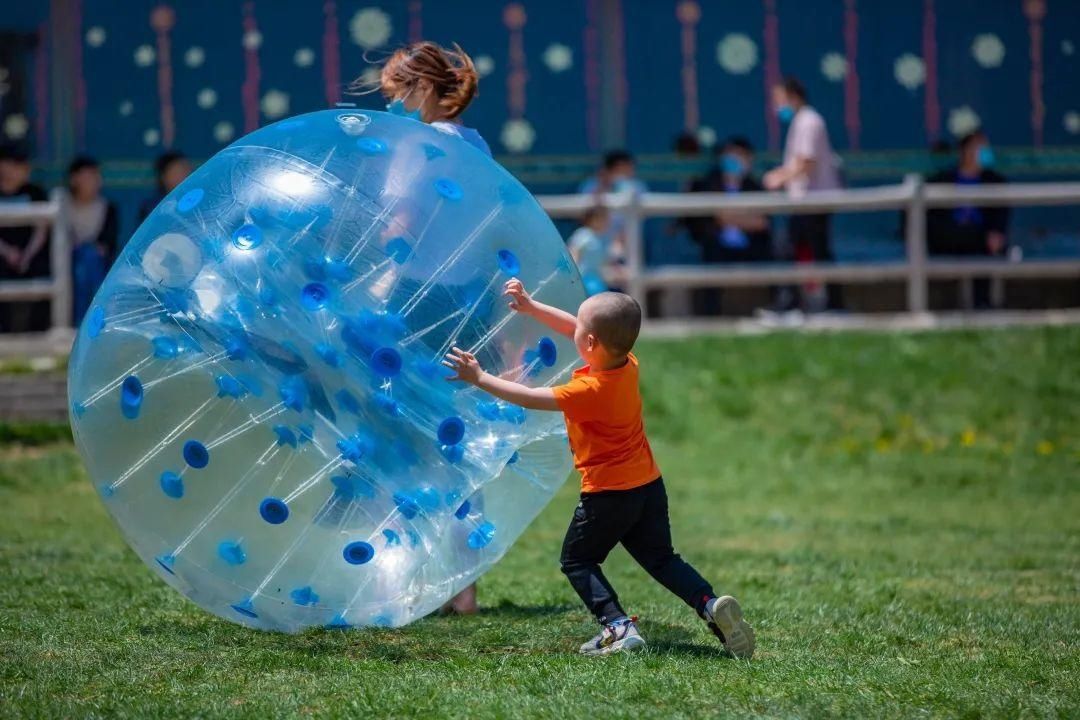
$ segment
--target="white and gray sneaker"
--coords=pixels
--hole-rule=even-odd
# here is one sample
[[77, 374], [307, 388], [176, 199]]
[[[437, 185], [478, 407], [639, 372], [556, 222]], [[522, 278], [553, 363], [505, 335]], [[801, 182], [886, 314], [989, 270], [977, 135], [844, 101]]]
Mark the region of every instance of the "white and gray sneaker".
[[645, 646], [645, 641], [639, 632], [636, 625], [636, 616], [605, 625], [599, 634], [581, 646], [580, 653], [584, 655], [595, 656], [604, 656], [619, 652], [629, 652]]
[[755, 648], [755, 636], [752, 627], [744, 621], [740, 605], [733, 596], [723, 596], [709, 601], [704, 610], [704, 617], [710, 629], [720, 640], [731, 655], [740, 659], [751, 659]]

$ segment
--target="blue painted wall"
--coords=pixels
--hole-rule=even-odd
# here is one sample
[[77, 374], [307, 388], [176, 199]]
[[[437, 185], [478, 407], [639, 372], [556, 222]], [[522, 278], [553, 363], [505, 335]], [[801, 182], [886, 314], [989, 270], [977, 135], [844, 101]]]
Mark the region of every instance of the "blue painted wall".
[[[589, 138], [585, 129], [589, 102], [584, 83], [586, 4], [592, 1], [603, 13], [598, 29], [604, 34], [623, 23], [622, 67], [597, 59], [600, 83], [627, 83], [627, 105], [620, 109], [628, 145], [642, 153], [666, 151], [683, 124], [680, 36], [675, 0], [544, 0], [525, 0], [527, 21], [522, 31], [527, 75], [525, 117], [536, 133], [529, 154], [589, 153], [606, 145], [605, 138]], [[1032, 145], [1028, 22], [1021, 0], [935, 0], [939, 98], [943, 134], [947, 134], [950, 113], [966, 106], [975, 112], [999, 145]], [[137, 67], [133, 55], [140, 45], [156, 46], [149, 16], [156, 0], [82, 0], [83, 41], [92, 27], [104, 30], [104, 43], [83, 46], [83, 75], [86, 90], [85, 147], [106, 158], [150, 158], [161, 148], [144, 142], [145, 133], [160, 126], [156, 61], [147, 67]], [[170, 34], [177, 133], [175, 145], [197, 156], [209, 155], [223, 144], [214, 135], [214, 126], [226, 121], [239, 131], [243, 126], [240, 88], [244, 80], [242, 1], [189, 0], [175, 3], [176, 23]], [[765, 1], [702, 2], [696, 54], [701, 123], [721, 136], [736, 131], [765, 146]], [[924, 87], [903, 88], [895, 77], [895, 61], [905, 53], [922, 56], [923, 3], [857, 2], [861, 149], [923, 148], [929, 140], [924, 121]], [[258, 0], [252, 6], [263, 39], [259, 48], [260, 96], [274, 90], [287, 94], [292, 114], [326, 106], [322, 68], [323, 2], [292, 3]], [[821, 62], [826, 53], [844, 53], [845, 0], [776, 0], [781, 72], [800, 75], [829, 124], [834, 143], [841, 150], [851, 145], [844, 124], [844, 83], [824, 77]], [[505, 152], [499, 136], [508, 118], [509, 33], [503, 19], [506, 2], [441, 3], [428, 0], [419, 5], [424, 36], [443, 42], [457, 41], [476, 57], [487, 56], [494, 64], [467, 119]], [[1043, 36], [1046, 145], [1079, 144], [1080, 118], [1067, 127], [1067, 113], [1080, 111], [1080, 3], [1070, 0], [1047, 0]], [[408, 1], [339, 0], [340, 75], [344, 84], [365, 69], [364, 51], [352, 38], [350, 23], [361, 9], [378, 8], [391, 25], [384, 49], [407, 40], [410, 18]], [[0, 13], [0, 28], [32, 31], [48, 21], [49, 3], [6, 3]], [[718, 44], [736, 34], [751, 41], [757, 56], [744, 71], [733, 72], [718, 63]], [[994, 67], [983, 67], [974, 57], [973, 42], [986, 34], [998, 39], [1005, 53]], [[555, 43], [570, 49], [571, 66], [562, 71], [545, 64], [545, 51]], [[184, 64], [184, 53], [194, 45], [205, 49], [205, 62], [196, 68]], [[195, 100], [204, 88], [215, 90], [218, 102], [211, 108], [200, 108]], [[299, 68], [293, 58], [298, 48], [312, 49], [315, 63]], [[374, 96], [357, 100], [361, 106], [378, 107], [382, 100]], [[132, 104], [129, 116], [118, 112], [125, 100]]]
[[[622, 137], [637, 154], [666, 153], [685, 120], [679, 4], [698, 6], [695, 66], [701, 126], [719, 138], [737, 132], [766, 148], [766, 20], [772, 6], [779, 31], [779, 72], [799, 75], [828, 122], [835, 148], [846, 152], [852, 143], [845, 125], [845, 80], [824, 73], [824, 56], [845, 53], [845, 20], [857, 19], [858, 112], [862, 151], [847, 158], [855, 182], [885, 182], [921, 165], [925, 158], [909, 151], [925, 149], [931, 137], [925, 118], [925, 83], [902, 86], [895, 64], [904, 55], [922, 58], [926, 0], [895, 2], [852, 0], [522, 0], [527, 20], [521, 31], [526, 86], [523, 116], [535, 135], [528, 148], [504, 143], [503, 132], [515, 112], [510, 103], [512, 37], [506, 23], [506, 1], [366, 0], [309, 1], [253, 0], [250, 5], [260, 32], [258, 98], [287, 96], [289, 115], [325, 107], [324, 5], [336, 6], [342, 86], [369, 67], [352, 25], [362, 11], [389, 24], [389, 33], [367, 57], [376, 61], [410, 37], [410, 23], [420, 20], [423, 36], [445, 44], [458, 41], [479, 63], [491, 66], [464, 121], [478, 127], [506, 163], [540, 191], [565, 191], [575, 186], [600, 152]], [[147, 192], [149, 161], [163, 149], [157, 59], [142, 67], [134, 59], [139, 46], [158, 46], [149, 16], [159, 0], [39, 0], [2, 4], [0, 31], [44, 32], [53, 44], [46, 73], [35, 76], [38, 58], [29, 57], [23, 92], [30, 106], [16, 109], [0, 101], [0, 121], [17, 110], [28, 117], [26, 141], [54, 175], [74, 150], [86, 150], [105, 160], [111, 193], [123, 201], [125, 217], [132, 217], [135, 198]], [[987, 128], [996, 145], [1018, 148], [1001, 153], [1007, 174], [1030, 177], [1080, 175], [1080, 1], [1045, 0], [1046, 18], [1041, 24], [1045, 111], [1043, 151], [1032, 150], [1030, 28], [1024, 5], [1041, 0], [933, 0], [941, 135], [963, 128], [965, 107]], [[244, 3], [240, 0], [179, 0], [171, 3], [177, 20], [169, 33], [176, 136], [173, 146], [197, 158], [210, 156], [228, 142], [223, 127], [243, 132]], [[681, 172], [667, 158], [646, 159], [640, 165], [654, 187], [675, 188]], [[72, 122], [72, 96], [82, 78], [87, 103], [81, 122]], [[719, 62], [724, 42], [750, 48], [735, 64]], [[193, 67], [184, 60], [191, 47], [204, 48], [205, 62]], [[352, 99], [362, 107], [381, 107], [384, 101], [376, 94]], [[585, 75], [591, 59], [599, 89], [589, 96]], [[314, 55], [310, 66], [298, 66], [294, 55], [304, 47]], [[77, 17], [81, 26], [61, 39], [64, 18]], [[212, 107], [200, 107], [196, 99], [207, 89], [217, 95]], [[46, 76], [49, 100], [42, 106], [34, 101]], [[585, 44], [590, 21], [598, 39], [594, 47]], [[35, 136], [40, 117], [47, 137]], [[588, 131], [590, 120], [608, 135]], [[1070, 161], [1046, 172], [1061, 157]]]

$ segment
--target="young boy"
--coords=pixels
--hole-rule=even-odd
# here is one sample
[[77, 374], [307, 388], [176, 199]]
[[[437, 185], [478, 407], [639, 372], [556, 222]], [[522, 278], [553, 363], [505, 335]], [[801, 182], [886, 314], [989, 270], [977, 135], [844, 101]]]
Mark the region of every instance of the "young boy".
[[453, 379], [465, 381], [503, 400], [526, 408], [563, 412], [575, 462], [582, 477], [582, 494], [563, 544], [561, 566], [575, 590], [603, 627], [601, 633], [580, 648], [584, 655], [605, 655], [646, 645], [633, 618], [627, 616], [599, 566], [618, 542], [659, 582], [693, 608], [734, 657], [750, 659], [755, 646], [752, 628], [743, 620], [739, 603], [731, 596], [717, 597], [708, 582], [672, 549], [666, 492], [644, 431], [638, 381], [638, 362], [631, 350], [640, 330], [641, 308], [630, 296], [608, 291], [585, 299], [576, 316], [532, 299], [518, 279], [506, 282], [505, 293], [513, 310], [529, 316], [560, 333], [572, 338], [585, 366], [574, 371], [571, 382], [557, 387], [528, 387], [484, 372], [473, 355], [454, 347], [443, 363], [457, 373]]

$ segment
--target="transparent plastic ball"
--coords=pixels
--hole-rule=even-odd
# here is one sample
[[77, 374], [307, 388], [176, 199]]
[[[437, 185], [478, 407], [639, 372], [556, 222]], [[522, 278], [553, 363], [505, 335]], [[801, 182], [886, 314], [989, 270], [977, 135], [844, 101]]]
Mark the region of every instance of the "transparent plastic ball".
[[171, 585], [209, 612], [245, 625], [293, 632], [312, 626], [400, 626], [433, 611], [495, 564], [568, 476], [570, 460], [561, 414], [521, 410], [469, 386], [448, 382], [440, 360], [452, 345], [473, 351], [487, 371], [537, 387], [565, 381], [577, 357], [571, 342], [509, 309], [501, 293], [506, 280], [516, 276], [540, 300], [573, 311], [584, 297], [581, 280], [555, 227], [527, 190], [498, 164], [459, 138], [414, 120], [385, 113], [330, 109], [278, 122], [246, 136], [214, 156], [164, 199], [127, 244], [100, 290], [79, 332], [68, 369], [75, 440], [102, 500], [139, 556]]

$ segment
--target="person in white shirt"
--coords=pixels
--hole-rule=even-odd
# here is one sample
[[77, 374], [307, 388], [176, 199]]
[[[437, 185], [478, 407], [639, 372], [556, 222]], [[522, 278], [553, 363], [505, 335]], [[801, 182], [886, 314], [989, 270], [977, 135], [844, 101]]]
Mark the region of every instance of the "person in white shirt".
[[[781, 121], [789, 124], [785, 142], [782, 165], [764, 174], [763, 184], [767, 190], [786, 189], [790, 197], [804, 197], [808, 192], [839, 189], [841, 185], [835, 156], [832, 149], [824, 119], [807, 101], [806, 91], [797, 79], [790, 77], [773, 88], [773, 104]], [[790, 240], [798, 262], [834, 261], [830, 233], [830, 214], [800, 214], [791, 217], [788, 226]], [[831, 285], [827, 289], [827, 308], [840, 309], [840, 288]], [[812, 310], [814, 303], [804, 297], [804, 303]]]

